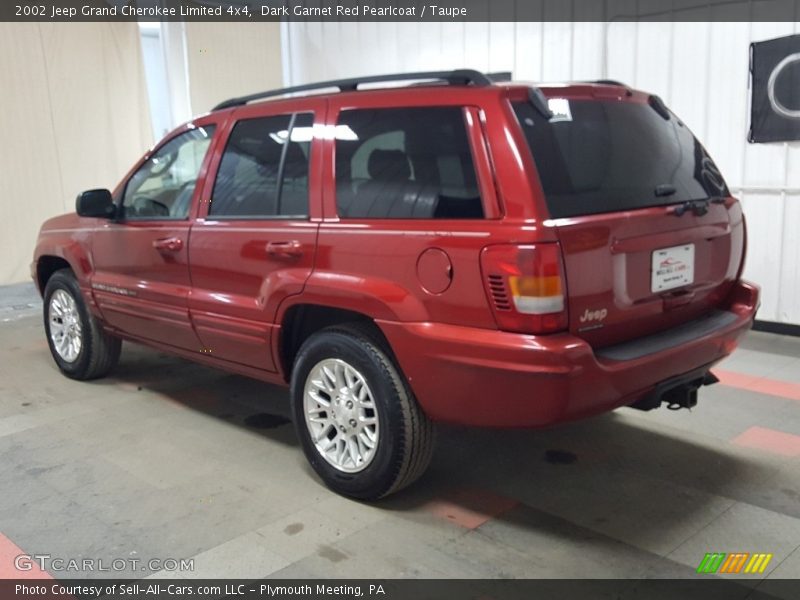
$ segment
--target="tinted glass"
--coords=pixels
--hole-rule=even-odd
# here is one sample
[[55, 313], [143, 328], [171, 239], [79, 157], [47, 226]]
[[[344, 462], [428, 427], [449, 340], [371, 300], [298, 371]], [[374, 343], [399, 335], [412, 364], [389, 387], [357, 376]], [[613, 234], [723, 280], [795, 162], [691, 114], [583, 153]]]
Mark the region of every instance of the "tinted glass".
[[336, 173], [338, 214], [344, 218], [397, 218], [420, 219], [445, 218], [483, 218], [483, 209], [467, 135], [463, 110], [459, 107], [356, 110], [342, 112], [336, 130]]
[[303, 217], [308, 215], [308, 167], [312, 134], [313, 116], [309, 114], [299, 114], [293, 119], [291, 115], [284, 115], [239, 121], [234, 127], [223, 153], [212, 195], [209, 215], [216, 217]]
[[666, 120], [648, 104], [635, 102], [552, 99], [548, 102], [554, 115], [549, 121], [529, 103], [515, 104], [514, 108], [533, 155], [551, 215], [555, 218], [633, 209], [729, 194], [726, 185], [713, 161], [685, 125], [673, 116]]
[[158, 149], [150, 158], [128, 181], [123, 198], [123, 212], [126, 219], [187, 219], [199, 171], [213, 136], [214, 126], [195, 128], [177, 136]]

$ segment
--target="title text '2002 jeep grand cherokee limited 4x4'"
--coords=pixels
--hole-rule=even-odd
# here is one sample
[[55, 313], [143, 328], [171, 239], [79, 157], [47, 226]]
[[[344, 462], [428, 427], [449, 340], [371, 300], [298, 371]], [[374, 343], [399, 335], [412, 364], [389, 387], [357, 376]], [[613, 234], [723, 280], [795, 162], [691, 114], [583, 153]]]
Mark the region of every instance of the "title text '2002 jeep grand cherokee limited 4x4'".
[[[53, 218], [43, 225], [31, 271], [44, 297], [44, 325], [54, 360], [67, 376], [84, 380], [107, 374], [119, 358], [121, 339], [139, 342], [207, 364], [274, 383], [289, 383], [294, 422], [308, 460], [330, 488], [354, 498], [375, 499], [402, 488], [421, 474], [432, 456], [432, 422], [498, 427], [537, 427], [631, 405], [642, 408], [693, 406], [699, 386], [715, 381], [708, 368], [730, 353], [751, 324], [758, 304], [758, 288], [740, 280], [745, 251], [744, 214], [705, 149], [659, 98], [613, 82], [542, 86], [498, 82], [479, 72], [464, 70], [333, 81], [232, 99], [171, 133], [139, 161], [113, 192], [93, 189], [78, 196], [76, 213]], [[406, 87], [359, 90], [360, 85], [394, 80], [427, 81]], [[278, 98], [287, 94], [336, 87], [338, 92]]]

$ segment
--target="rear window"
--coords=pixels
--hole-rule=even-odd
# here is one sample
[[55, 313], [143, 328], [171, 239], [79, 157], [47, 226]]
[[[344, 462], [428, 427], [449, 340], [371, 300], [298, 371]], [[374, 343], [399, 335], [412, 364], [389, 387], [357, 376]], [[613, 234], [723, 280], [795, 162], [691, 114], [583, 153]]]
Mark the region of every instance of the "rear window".
[[282, 115], [242, 120], [234, 126], [224, 151], [218, 171], [212, 194], [209, 216], [216, 218], [300, 218], [308, 215], [308, 170], [313, 115], [309, 113]]
[[548, 104], [554, 117], [547, 119], [529, 102], [513, 104], [515, 111], [534, 158], [552, 219], [566, 217], [634, 209], [728, 195], [727, 187], [715, 164], [688, 128], [673, 115], [665, 120], [650, 104], [627, 101], [573, 100], [564, 98], [550, 98]]

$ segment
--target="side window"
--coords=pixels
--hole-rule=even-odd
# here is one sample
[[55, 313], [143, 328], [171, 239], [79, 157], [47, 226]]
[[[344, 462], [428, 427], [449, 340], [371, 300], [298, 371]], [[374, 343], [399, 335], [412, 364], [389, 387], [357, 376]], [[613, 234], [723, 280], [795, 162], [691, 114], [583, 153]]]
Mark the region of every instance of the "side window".
[[337, 209], [341, 218], [461, 219], [482, 218], [484, 214], [462, 107], [425, 107], [419, 108], [354, 110], [343, 111], [340, 115], [337, 132], [336, 146]]
[[212, 126], [194, 128], [179, 135], [169, 141], [156, 151], [148, 160], [129, 180], [126, 186], [123, 198], [123, 214], [126, 219], [187, 219], [199, 171], [210, 144], [215, 127]]
[[313, 115], [308, 113], [241, 120], [235, 125], [225, 148], [214, 185], [209, 212], [210, 217], [259, 218], [282, 217], [306, 217], [308, 213], [308, 175], [313, 123]]

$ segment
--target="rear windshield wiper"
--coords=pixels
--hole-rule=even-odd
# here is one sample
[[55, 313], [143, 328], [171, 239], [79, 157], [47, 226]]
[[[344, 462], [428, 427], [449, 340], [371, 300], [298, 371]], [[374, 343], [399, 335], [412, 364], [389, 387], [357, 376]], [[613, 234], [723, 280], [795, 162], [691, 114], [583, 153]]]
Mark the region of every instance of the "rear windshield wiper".
[[686, 212], [690, 210], [697, 216], [702, 216], [708, 213], [709, 207], [711, 203], [720, 204], [724, 204], [727, 198], [720, 196], [715, 196], [713, 197], [691, 200], [689, 200], [678, 205], [674, 210], [674, 214], [680, 217]]
[[697, 216], [702, 216], [708, 213], [709, 203], [707, 199], [699, 199], [697, 200], [689, 200], [677, 206], [674, 211], [675, 215], [680, 217], [688, 211], [690, 210]]
[[677, 191], [674, 185], [666, 183], [655, 186], [654, 193], [656, 197], [664, 197], [674, 195]]

